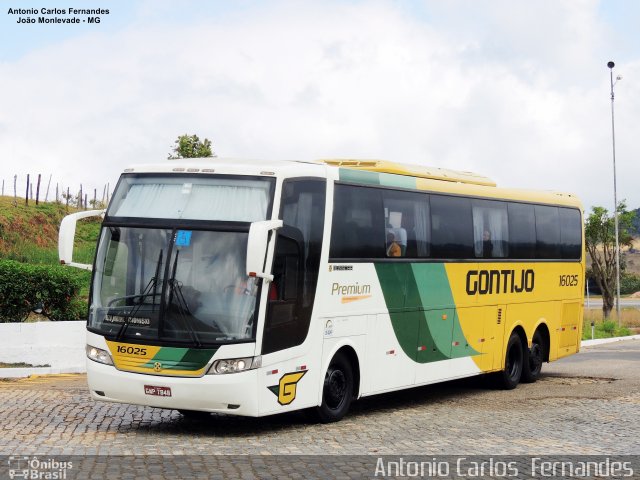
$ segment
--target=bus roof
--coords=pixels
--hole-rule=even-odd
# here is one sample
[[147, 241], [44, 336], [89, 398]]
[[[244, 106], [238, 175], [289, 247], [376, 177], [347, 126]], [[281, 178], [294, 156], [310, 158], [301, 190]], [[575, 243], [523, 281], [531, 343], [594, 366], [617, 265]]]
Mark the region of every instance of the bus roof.
[[487, 177], [472, 172], [451, 170], [437, 167], [425, 167], [417, 165], [410, 165], [380, 160], [329, 159], [323, 161], [329, 165], [385, 173], [453, 182], [490, 186], [496, 187], [496, 183]]
[[470, 172], [403, 164], [380, 160], [328, 159], [311, 161], [291, 160], [263, 160], [210, 157], [168, 160], [161, 163], [145, 164], [137, 164], [125, 169], [123, 173], [195, 173], [293, 177], [298, 176], [314, 176], [333, 178], [346, 182], [367, 185], [376, 185], [459, 195], [570, 206], [582, 208], [579, 198], [572, 194], [552, 191], [503, 188], [497, 187], [495, 182], [487, 177]]

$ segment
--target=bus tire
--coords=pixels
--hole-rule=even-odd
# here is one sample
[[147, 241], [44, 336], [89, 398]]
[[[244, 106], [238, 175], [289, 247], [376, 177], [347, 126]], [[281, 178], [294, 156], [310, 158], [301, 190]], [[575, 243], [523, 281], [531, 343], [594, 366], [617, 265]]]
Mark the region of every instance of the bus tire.
[[524, 383], [533, 383], [540, 377], [542, 366], [545, 357], [546, 349], [546, 343], [542, 335], [539, 331], [536, 331], [533, 337], [531, 348], [526, 350], [525, 360], [523, 366], [522, 376], [521, 381]]
[[503, 389], [508, 390], [514, 389], [520, 381], [522, 375], [524, 360], [524, 355], [522, 343], [519, 335], [514, 331], [511, 335], [507, 344], [505, 359], [505, 367], [498, 375], [499, 386]]
[[320, 406], [316, 408], [316, 415], [321, 423], [326, 423], [335, 422], [341, 420], [349, 410], [351, 402], [353, 398], [354, 386], [354, 378], [352, 365], [346, 355], [339, 353], [333, 357], [325, 375], [323, 386], [322, 398], [322, 402]]

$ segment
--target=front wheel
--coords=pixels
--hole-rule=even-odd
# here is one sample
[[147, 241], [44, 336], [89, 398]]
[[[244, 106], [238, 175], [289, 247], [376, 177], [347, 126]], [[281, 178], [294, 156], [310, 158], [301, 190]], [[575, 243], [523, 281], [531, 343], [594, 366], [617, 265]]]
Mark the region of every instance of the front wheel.
[[522, 375], [524, 359], [522, 343], [518, 334], [514, 332], [511, 335], [507, 344], [505, 359], [505, 367], [498, 375], [499, 384], [503, 389], [510, 390], [515, 388], [520, 381]]
[[542, 366], [545, 357], [546, 349], [546, 343], [540, 333], [537, 330], [533, 337], [531, 347], [528, 351], [524, 362], [521, 382], [528, 383], [533, 383], [540, 377]]
[[329, 423], [339, 421], [345, 416], [349, 409], [352, 400], [354, 389], [354, 384], [353, 369], [349, 360], [345, 355], [338, 353], [332, 360], [326, 373], [323, 387], [322, 402], [320, 406], [316, 408], [316, 412], [317, 416], [322, 423]]

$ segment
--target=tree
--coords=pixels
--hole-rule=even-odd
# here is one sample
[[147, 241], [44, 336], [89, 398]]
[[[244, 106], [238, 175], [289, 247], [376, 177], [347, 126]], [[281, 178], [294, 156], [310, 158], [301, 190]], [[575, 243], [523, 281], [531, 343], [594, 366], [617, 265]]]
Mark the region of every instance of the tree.
[[210, 140], [205, 138], [202, 142], [197, 135], [191, 135], [185, 134], [179, 136], [175, 142], [172, 151], [169, 155], [168, 159], [193, 158], [213, 157], [215, 156], [212, 150], [212, 145]]
[[[586, 221], [585, 230], [586, 249], [592, 259], [592, 275], [602, 292], [603, 302], [603, 316], [608, 318], [613, 307], [616, 290], [616, 261], [614, 216], [609, 214], [608, 210], [603, 207], [595, 206]], [[632, 237], [630, 232], [636, 212], [627, 211], [625, 200], [618, 203], [619, 235], [619, 248], [631, 245]], [[620, 267], [621, 273], [624, 268], [624, 262], [621, 254]]]

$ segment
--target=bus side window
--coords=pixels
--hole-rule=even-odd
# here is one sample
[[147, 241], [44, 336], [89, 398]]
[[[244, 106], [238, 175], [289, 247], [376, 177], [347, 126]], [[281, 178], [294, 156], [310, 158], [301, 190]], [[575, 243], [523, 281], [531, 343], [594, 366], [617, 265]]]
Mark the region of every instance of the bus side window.
[[509, 202], [508, 207], [509, 243], [509, 258], [516, 259], [531, 259], [535, 258], [536, 244], [536, 230], [534, 205]]
[[474, 258], [473, 222], [472, 217], [471, 200], [467, 198], [441, 195], [431, 195], [430, 202], [432, 219], [432, 253], [434, 258], [449, 259], [459, 259]]
[[305, 178], [303, 179], [288, 179], [283, 182], [280, 217], [285, 225], [278, 230], [273, 265], [274, 280], [269, 287], [267, 308], [262, 346], [262, 353], [266, 354], [299, 345], [307, 338], [316, 291], [324, 229], [324, 218], [326, 194], [326, 179]]
[[271, 291], [269, 302], [269, 327], [295, 321], [297, 317], [299, 294], [301, 288], [300, 265], [300, 246], [295, 240], [282, 235], [278, 235], [273, 269], [274, 279], [270, 287]]
[[558, 208], [550, 206], [536, 205], [535, 208], [536, 238], [536, 258], [541, 259], [561, 259], [560, 222]]
[[582, 241], [582, 221], [580, 211], [576, 209], [564, 208], [559, 208], [561, 235], [561, 240], [562, 258], [574, 260], [581, 258], [582, 251], [581, 247]]
[[386, 256], [386, 236], [384, 213], [382, 202], [381, 191], [375, 188], [358, 186], [335, 184], [332, 232], [329, 257], [337, 259], [357, 259], [380, 258]]
[[474, 235], [474, 244], [475, 256], [478, 258], [507, 258], [509, 251], [509, 234], [507, 204], [503, 202], [487, 200], [473, 200], [472, 204], [472, 208]]
[[[389, 232], [393, 234], [395, 242], [400, 246], [400, 256], [411, 258], [425, 258], [429, 256], [431, 239], [429, 195], [425, 193], [387, 190], [383, 190], [382, 195], [385, 223], [387, 230], [387, 240]], [[388, 239], [387, 248], [390, 246]]]

